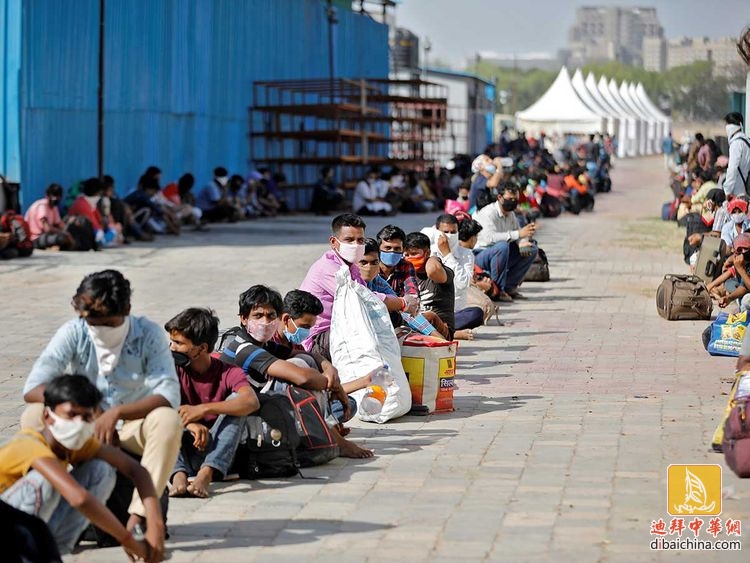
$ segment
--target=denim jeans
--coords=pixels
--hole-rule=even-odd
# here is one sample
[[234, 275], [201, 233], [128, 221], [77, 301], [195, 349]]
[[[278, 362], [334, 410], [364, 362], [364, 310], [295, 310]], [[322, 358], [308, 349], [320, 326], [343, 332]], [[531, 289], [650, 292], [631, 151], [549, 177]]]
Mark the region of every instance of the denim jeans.
[[475, 250], [475, 263], [488, 273], [502, 291], [513, 291], [522, 282], [538, 253], [538, 248], [534, 245], [530, 254], [524, 257], [520, 253], [518, 243], [514, 241], [507, 242], [501, 241], [494, 245], [480, 250]]
[[[46, 522], [62, 554], [69, 553], [74, 547], [79, 537], [89, 522], [83, 514], [69, 505], [55, 488], [37, 470], [31, 470], [0, 496], [4, 502], [24, 512], [37, 516]], [[70, 474], [80, 485], [104, 505], [114, 488], [116, 478], [115, 469], [102, 460], [93, 459], [74, 468]]]
[[183, 431], [181, 447], [172, 474], [179, 472], [184, 472], [189, 476], [195, 476], [201, 468], [207, 466], [220, 473], [222, 477], [226, 475], [232, 464], [239, 444], [246, 417], [241, 417], [225, 415], [219, 415], [209, 431], [209, 442], [203, 451], [199, 450], [193, 445], [194, 439], [191, 433], [187, 430]]

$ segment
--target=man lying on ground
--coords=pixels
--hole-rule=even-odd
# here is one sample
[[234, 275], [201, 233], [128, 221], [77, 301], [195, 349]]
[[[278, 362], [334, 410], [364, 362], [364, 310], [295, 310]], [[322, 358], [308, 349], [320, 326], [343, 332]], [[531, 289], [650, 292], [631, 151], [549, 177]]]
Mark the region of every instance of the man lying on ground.
[[[174, 357], [181, 390], [181, 405], [178, 411], [185, 429], [182, 436], [182, 444], [171, 480], [170, 497], [187, 495], [203, 498], [209, 497], [209, 484], [226, 476], [233, 462], [239, 443], [246, 416], [258, 410], [259, 406], [258, 398], [251, 388], [241, 368], [225, 363], [211, 355], [219, 336], [219, 320], [211, 310], [199, 308], [188, 308], [166, 323], [165, 327], [170, 339], [170, 348]], [[188, 485], [188, 476], [195, 476], [194, 481]]]

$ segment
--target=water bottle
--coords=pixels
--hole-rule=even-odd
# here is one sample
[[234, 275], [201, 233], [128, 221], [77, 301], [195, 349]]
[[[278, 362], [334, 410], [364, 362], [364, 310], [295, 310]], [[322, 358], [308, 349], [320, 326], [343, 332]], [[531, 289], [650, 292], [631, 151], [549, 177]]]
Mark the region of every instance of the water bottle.
[[359, 408], [363, 414], [373, 416], [379, 414], [381, 411], [387, 395], [387, 387], [393, 380], [388, 363], [374, 370], [370, 375], [370, 383], [360, 404]]

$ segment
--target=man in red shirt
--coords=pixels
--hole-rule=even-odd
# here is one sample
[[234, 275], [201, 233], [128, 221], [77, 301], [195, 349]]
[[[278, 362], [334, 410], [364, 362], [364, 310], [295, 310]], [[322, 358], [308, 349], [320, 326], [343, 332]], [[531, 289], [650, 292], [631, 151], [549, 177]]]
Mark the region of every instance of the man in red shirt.
[[[174, 357], [181, 390], [181, 404], [179, 412], [184, 428], [182, 444], [173, 473], [170, 496], [181, 496], [188, 495], [203, 498], [209, 497], [208, 487], [211, 481], [226, 475], [233, 462], [240, 438], [245, 416], [259, 410], [259, 402], [242, 369], [225, 363], [211, 355], [218, 338], [219, 319], [208, 309], [188, 308], [166, 323], [165, 330], [169, 333], [171, 349]], [[188, 484], [188, 475], [195, 475], [193, 482]]]

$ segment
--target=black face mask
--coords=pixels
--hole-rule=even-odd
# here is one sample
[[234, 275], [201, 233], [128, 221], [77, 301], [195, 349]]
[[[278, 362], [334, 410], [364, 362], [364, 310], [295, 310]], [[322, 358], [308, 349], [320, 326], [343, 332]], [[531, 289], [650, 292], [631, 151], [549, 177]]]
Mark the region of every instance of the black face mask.
[[175, 365], [179, 367], [185, 367], [187, 366], [192, 362], [188, 355], [180, 352], [173, 351], [171, 352]]
[[512, 200], [502, 199], [501, 201], [502, 209], [507, 212], [508, 212], [512, 211], [516, 209], [518, 203], [516, 199]]

